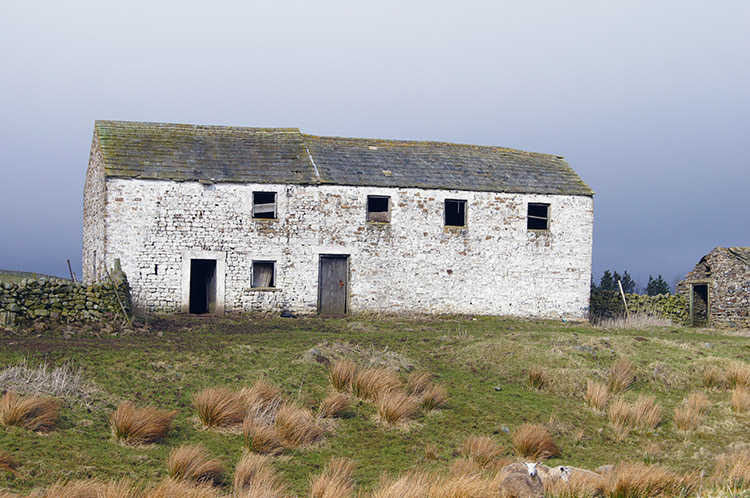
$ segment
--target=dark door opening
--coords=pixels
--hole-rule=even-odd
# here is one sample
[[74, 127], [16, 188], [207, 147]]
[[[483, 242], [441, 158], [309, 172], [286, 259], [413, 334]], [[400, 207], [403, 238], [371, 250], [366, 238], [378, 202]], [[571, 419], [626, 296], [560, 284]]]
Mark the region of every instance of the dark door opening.
[[190, 273], [190, 288], [189, 311], [192, 314], [197, 314], [214, 313], [216, 310], [216, 260], [202, 259], [192, 259]]
[[709, 309], [708, 288], [708, 284], [693, 284], [691, 287], [691, 297], [690, 302], [691, 308], [690, 312], [691, 316], [692, 325], [696, 327], [703, 327], [708, 326], [709, 318]]
[[319, 268], [319, 294], [318, 298], [319, 306], [319, 313], [326, 315], [341, 315], [347, 313], [348, 283], [348, 256], [321, 256]]

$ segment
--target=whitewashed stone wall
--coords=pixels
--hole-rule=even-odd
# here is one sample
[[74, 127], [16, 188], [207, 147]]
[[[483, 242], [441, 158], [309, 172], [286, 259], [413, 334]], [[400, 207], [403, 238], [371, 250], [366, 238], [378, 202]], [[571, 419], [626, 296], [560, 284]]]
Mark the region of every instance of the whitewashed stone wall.
[[[224, 293], [217, 297], [227, 312], [250, 310], [287, 310], [300, 313], [316, 313], [320, 254], [349, 254], [350, 278], [350, 311], [460, 313], [547, 317], [585, 318], [588, 313], [594, 200], [586, 196], [530, 195], [438, 190], [336, 186], [205, 184], [182, 182], [111, 179], [107, 180], [106, 263], [110, 268], [118, 257], [132, 289], [134, 305], [161, 311], [184, 311], [185, 279], [183, 262], [206, 252], [224, 255]], [[253, 191], [272, 191], [277, 193], [277, 220], [260, 220], [251, 218]], [[252, 260], [276, 261], [276, 290], [251, 289]], [[382, 195], [391, 197], [391, 222], [387, 224], [366, 223], [366, 196]], [[526, 230], [527, 202], [550, 203], [550, 228], [547, 232]], [[444, 199], [467, 200], [467, 228], [444, 228]]]

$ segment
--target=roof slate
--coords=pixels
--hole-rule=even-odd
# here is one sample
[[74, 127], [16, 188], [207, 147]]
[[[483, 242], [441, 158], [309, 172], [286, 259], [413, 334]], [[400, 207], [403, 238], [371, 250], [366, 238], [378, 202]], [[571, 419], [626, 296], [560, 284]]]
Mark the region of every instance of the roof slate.
[[313, 136], [301, 134], [296, 128], [253, 128], [111, 121], [96, 121], [95, 134], [100, 144], [108, 177], [189, 181], [206, 180], [216, 182], [316, 184], [391, 187], [408, 187], [505, 192], [580, 195], [591, 196], [593, 192], [561, 157], [497, 147], [466, 145], [436, 142], [402, 141]]

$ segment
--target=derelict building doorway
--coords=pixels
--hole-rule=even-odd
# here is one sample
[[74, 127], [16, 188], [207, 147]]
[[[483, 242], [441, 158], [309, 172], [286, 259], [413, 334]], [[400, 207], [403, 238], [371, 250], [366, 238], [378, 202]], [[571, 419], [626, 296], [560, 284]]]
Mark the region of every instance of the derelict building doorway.
[[348, 255], [321, 255], [319, 265], [319, 277], [318, 310], [321, 315], [342, 315], [348, 313], [349, 275], [349, 259]]
[[194, 314], [216, 313], [216, 260], [212, 259], [191, 259], [190, 264], [190, 282], [189, 313]]
[[708, 284], [696, 284], [698, 283], [690, 285], [690, 314], [692, 326], [697, 327], [706, 327], [709, 323], [709, 303]]

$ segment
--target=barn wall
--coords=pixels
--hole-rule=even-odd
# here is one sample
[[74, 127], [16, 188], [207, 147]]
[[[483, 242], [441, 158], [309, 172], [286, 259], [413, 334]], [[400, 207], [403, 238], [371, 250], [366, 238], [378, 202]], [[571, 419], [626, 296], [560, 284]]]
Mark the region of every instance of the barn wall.
[[[522, 316], [586, 318], [588, 312], [594, 199], [584, 196], [530, 195], [438, 190], [328, 186], [249, 185], [110, 179], [107, 188], [107, 259], [110, 265], [118, 257], [131, 285], [134, 304], [151, 310], [180, 311], [184, 303], [183, 260], [204, 251], [226, 253], [223, 303], [227, 312], [250, 310], [287, 310], [300, 313], [315, 313], [317, 308], [318, 266], [320, 254], [348, 254], [350, 263], [350, 311], [496, 314]], [[251, 218], [253, 190], [277, 192], [277, 220], [260, 220]], [[366, 223], [366, 195], [385, 195], [391, 197], [391, 223], [385, 224]], [[276, 261], [276, 289], [260, 290], [251, 287], [252, 260]], [[550, 202], [551, 228], [547, 231], [526, 230], [527, 202]], [[467, 228], [444, 228], [444, 199], [467, 200]]]
[[106, 237], [105, 230], [105, 221], [102, 215], [106, 208], [106, 195], [105, 172], [102, 154], [98, 139], [95, 134], [92, 143], [84, 188], [83, 233], [82, 277], [83, 283], [92, 283], [103, 279], [107, 276], [104, 270], [105, 242]]

